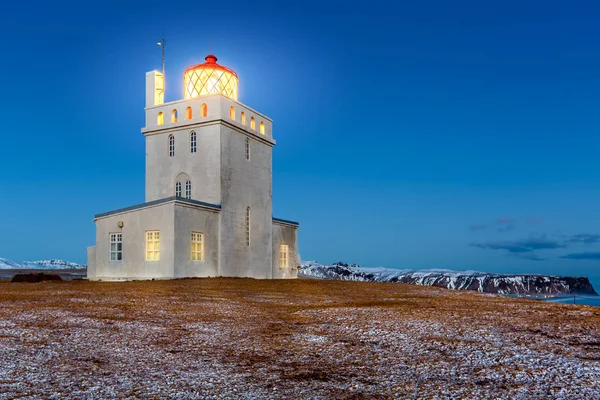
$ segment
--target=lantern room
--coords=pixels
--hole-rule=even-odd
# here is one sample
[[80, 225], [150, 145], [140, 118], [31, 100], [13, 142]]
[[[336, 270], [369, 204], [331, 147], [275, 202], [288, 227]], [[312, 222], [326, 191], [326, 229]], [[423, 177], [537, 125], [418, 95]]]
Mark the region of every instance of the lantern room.
[[234, 71], [217, 63], [217, 57], [211, 54], [205, 57], [206, 62], [202, 64], [197, 65], [187, 68], [184, 73], [184, 98], [189, 99], [200, 96], [220, 93], [232, 99], [237, 101], [238, 95], [238, 76]]

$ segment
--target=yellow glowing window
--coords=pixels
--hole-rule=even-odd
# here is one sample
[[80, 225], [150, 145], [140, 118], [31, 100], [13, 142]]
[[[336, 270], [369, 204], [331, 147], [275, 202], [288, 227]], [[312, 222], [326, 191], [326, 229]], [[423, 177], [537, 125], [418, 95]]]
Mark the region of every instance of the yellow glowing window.
[[251, 117], [251, 119], [250, 126], [252, 130], [256, 130], [256, 126], [254, 117]]
[[280, 267], [288, 267], [289, 253], [289, 246], [287, 245], [280, 245]]
[[191, 234], [191, 261], [203, 261], [203, 233], [193, 232]]
[[201, 106], [201, 115], [202, 117], [206, 117], [208, 113], [207, 108], [207, 106], [204, 102]]
[[146, 261], [160, 261], [160, 235], [159, 231], [146, 231]]
[[232, 105], [230, 108], [230, 119], [235, 120], [235, 109]]
[[178, 122], [178, 113], [176, 109], [173, 109], [171, 113], [171, 122], [174, 123]]
[[159, 112], [157, 116], [157, 125], [163, 125], [164, 123], [164, 116], [162, 112]]
[[244, 112], [241, 112], [241, 121], [242, 125], [246, 125], [246, 121], [245, 114]]
[[265, 127], [264, 122], [260, 122], [260, 133], [264, 135], [265, 133]]
[[187, 120], [191, 120], [192, 118], [192, 109], [191, 107], [187, 107], [186, 110], [186, 118]]

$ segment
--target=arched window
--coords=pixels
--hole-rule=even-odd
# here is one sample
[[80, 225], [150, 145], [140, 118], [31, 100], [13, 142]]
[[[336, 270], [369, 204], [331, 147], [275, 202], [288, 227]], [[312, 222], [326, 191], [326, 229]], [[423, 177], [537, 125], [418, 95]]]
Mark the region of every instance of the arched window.
[[245, 154], [246, 160], [250, 160], [250, 139], [248, 138], [246, 138], [245, 149]]
[[235, 109], [232, 105], [230, 108], [230, 119], [235, 120]]
[[246, 210], [246, 245], [249, 246], [250, 246], [250, 222], [251, 210], [249, 206], [248, 206]]
[[[191, 179], [186, 173], [182, 172], [176, 176], [174, 180], [175, 184], [175, 196], [180, 197], [191, 198]], [[184, 188], [183, 184], [185, 181], [185, 191], [183, 194], [182, 192]]]
[[174, 137], [173, 135], [169, 135], [169, 156], [172, 157], [174, 156], [175, 150], [175, 142]]
[[197, 140], [195, 131], [191, 131], [190, 136], [190, 151], [191, 153], [195, 153], [197, 148], [196, 145], [196, 140]]
[[188, 106], [186, 109], [186, 118], [187, 120], [191, 120], [192, 118], [192, 108]]
[[171, 115], [171, 122], [174, 123], [178, 122], [178, 113], [176, 109], [173, 109]]
[[264, 135], [265, 133], [265, 127], [264, 122], [261, 121], [260, 124], [260, 133]]
[[242, 125], [246, 125], [246, 121], [245, 114], [244, 112], [241, 112], [241, 121]]
[[201, 115], [202, 117], [206, 117], [208, 113], [207, 106], [204, 102], [201, 106]]
[[157, 116], [157, 125], [163, 125], [164, 123], [164, 117], [163, 112], [159, 112]]
[[252, 130], [256, 130], [255, 121], [254, 117], [251, 117], [250, 126]]

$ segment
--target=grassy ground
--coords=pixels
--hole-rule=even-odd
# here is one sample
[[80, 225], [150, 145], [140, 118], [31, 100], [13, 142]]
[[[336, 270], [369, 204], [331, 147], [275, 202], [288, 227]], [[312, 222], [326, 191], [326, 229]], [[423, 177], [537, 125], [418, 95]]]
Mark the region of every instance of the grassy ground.
[[268, 281], [245, 279], [192, 279], [188, 280], [105, 283], [78, 281], [19, 284], [0, 282], [0, 398], [116, 397], [147, 398], [429, 398], [600, 398], [600, 308], [546, 303], [410, 285], [314, 280]]

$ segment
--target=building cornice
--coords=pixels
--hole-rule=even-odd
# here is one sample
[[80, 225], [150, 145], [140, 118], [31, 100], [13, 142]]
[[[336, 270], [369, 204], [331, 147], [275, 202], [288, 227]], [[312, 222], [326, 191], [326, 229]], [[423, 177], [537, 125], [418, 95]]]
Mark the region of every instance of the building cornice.
[[267, 116], [259, 112], [243, 103], [221, 94], [221, 93], [200, 96], [188, 99], [184, 99], [168, 102], [163, 103], [145, 108], [146, 111], [160, 108], [166, 106], [177, 105], [192, 102], [200, 101], [204, 99], [216, 97], [220, 97], [243, 107], [268, 121], [272, 123], [274, 121]]
[[191, 121], [188, 123], [178, 123], [178, 125], [168, 127], [146, 128], [141, 128], [141, 133], [148, 136], [165, 133], [169, 133], [178, 131], [182, 129], [188, 129], [192, 130], [197, 127], [198, 127], [222, 124], [236, 131], [266, 144], [272, 147], [276, 144], [276, 141], [261, 134], [250, 132], [246, 129], [243, 129], [227, 120], [220, 118], [209, 119], [211, 120], [200, 121]]
[[297, 222], [283, 219], [272, 217], [272, 222], [277, 224], [291, 226], [297, 228], [299, 227], [299, 223]]
[[94, 221], [104, 218], [116, 215], [144, 209], [171, 203], [179, 204], [199, 208], [205, 209], [216, 212], [220, 212], [222, 206], [214, 204], [207, 203], [191, 199], [173, 196], [166, 198], [152, 201], [132, 206], [111, 211], [95, 215]]

